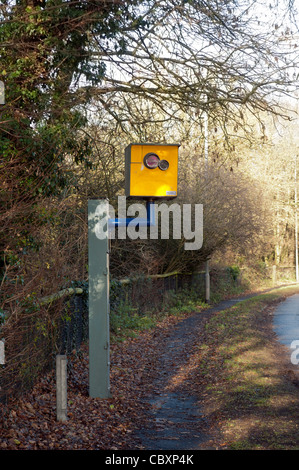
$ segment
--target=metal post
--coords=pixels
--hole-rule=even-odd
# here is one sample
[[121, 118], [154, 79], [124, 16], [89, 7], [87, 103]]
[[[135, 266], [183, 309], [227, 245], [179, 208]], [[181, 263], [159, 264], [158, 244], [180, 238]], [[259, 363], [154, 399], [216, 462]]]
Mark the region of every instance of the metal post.
[[295, 254], [296, 278], [296, 282], [298, 282], [299, 278], [298, 259], [298, 219], [297, 200], [297, 155], [295, 155], [295, 170], [294, 174], [295, 186]]
[[67, 357], [64, 355], [57, 355], [56, 358], [56, 408], [57, 420], [63, 422], [67, 420]]
[[273, 265], [272, 268], [272, 282], [273, 286], [275, 286], [277, 281], [277, 272], [276, 265]]
[[[92, 398], [110, 398], [110, 366], [109, 351], [110, 347], [109, 330], [109, 250], [108, 229], [109, 203], [107, 199], [101, 200], [92, 200], [88, 201], [88, 242], [89, 262], [88, 266], [89, 280], [89, 393]], [[97, 237], [97, 223], [107, 231], [101, 230], [102, 237]]]
[[154, 226], [155, 224], [155, 203], [152, 201], [147, 201], [146, 204], [147, 218], [127, 218], [125, 217], [121, 218], [109, 219], [108, 222], [108, 226], [109, 230], [111, 230], [115, 227], [127, 227], [133, 220], [137, 226], [138, 223], [140, 227], [147, 227]]
[[0, 340], [0, 365], [4, 365], [5, 363], [5, 344], [4, 340]]
[[208, 136], [209, 131], [208, 124], [209, 126], [209, 121], [208, 112], [205, 111], [204, 114], [204, 145], [205, 165], [205, 177], [209, 176], [208, 175], [208, 164], [209, 146], [209, 134]]
[[4, 82], [0, 80], [0, 104], [3, 105], [5, 104], [5, 87]]
[[205, 267], [205, 300], [207, 304], [210, 300], [210, 282], [209, 265], [209, 260], [206, 260]]
[[109, 231], [116, 227], [126, 227], [133, 220], [143, 226], [150, 226], [155, 224], [155, 219], [154, 204], [151, 200], [147, 202], [147, 219], [140, 219], [124, 218], [114, 219], [109, 219], [109, 201], [106, 199], [88, 201], [88, 249], [89, 297], [89, 393], [92, 398], [111, 398], [110, 385], [110, 345], [109, 318], [110, 314], [109, 293]]

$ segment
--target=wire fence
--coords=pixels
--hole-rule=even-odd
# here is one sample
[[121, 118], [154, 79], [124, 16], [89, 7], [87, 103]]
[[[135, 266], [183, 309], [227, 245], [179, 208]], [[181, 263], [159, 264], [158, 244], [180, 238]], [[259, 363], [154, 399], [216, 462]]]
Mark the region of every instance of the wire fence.
[[[69, 289], [65, 289], [54, 295], [41, 299], [40, 304], [48, 304], [47, 316], [44, 321], [37, 310], [35, 315], [25, 317], [19, 316], [12, 324], [12, 339], [16, 330], [22, 331], [22, 341], [5, 341], [5, 347], [7, 351], [8, 364], [0, 365], [1, 370], [0, 381], [0, 401], [6, 400], [6, 396], [13, 396], [16, 390], [22, 391], [31, 387], [38, 376], [46, 370], [54, 367], [56, 354], [64, 354], [68, 355], [74, 351], [78, 352], [83, 342], [88, 341], [88, 282]], [[112, 280], [110, 284], [110, 316], [120, 315], [125, 311], [132, 315], [146, 315], [157, 312], [167, 305], [167, 300], [180, 291], [195, 292], [199, 299], [206, 300], [208, 282], [214, 295], [222, 290], [232, 293], [233, 289], [246, 282], [247, 272], [246, 268], [229, 267], [207, 271], [208, 263], [203, 270], [193, 273], [181, 273], [177, 272], [152, 276], [141, 276], [119, 280]], [[295, 266], [287, 266], [278, 268], [263, 266], [258, 271], [263, 279], [268, 278], [270, 284], [295, 281]], [[51, 319], [59, 311], [59, 322], [54, 325]]]
[[[110, 316], [125, 310], [141, 316], [153, 312], [159, 311], [163, 306], [168, 297], [168, 293], [177, 293], [182, 290], [197, 290], [198, 296], [204, 299], [205, 283], [205, 271], [192, 274], [175, 272], [163, 275], [147, 276], [141, 276], [119, 280], [112, 280], [110, 284]], [[65, 315], [62, 316], [60, 341], [59, 342], [59, 354], [69, 354], [71, 351], [80, 349], [82, 342], [88, 339], [88, 291], [80, 289], [81, 293], [72, 295], [67, 301], [65, 307]]]
[[[0, 401], [5, 402], [9, 397], [19, 395], [33, 386], [38, 377], [55, 367], [55, 359], [57, 354], [64, 354], [69, 355], [80, 350], [82, 343], [88, 340], [89, 329], [88, 292], [88, 282], [64, 290], [39, 300], [38, 305], [44, 309], [44, 314], [40, 313], [36, 304], [35, 311], [23, 316], [9, 317], [9, 334], [4, 338], [6, 363], [0, 366]], [[110, 286], [110, 317], [129, 311], [130, 315], [141, 315], [160, 310], [169, 292], [177, 293], [182, 289], [198, 288], [203, 287], [202, 274], [194, 275], [175, 273], [151, 277], [141, 276], [132, 279], [112, 280]], [[2, 335], [0, 330], [0, 340]]]
[[[169, 293], [177, 293], [182, 290], [193, 290], [202, 301], [206, 300], [206, 283], [208, 274], [213, 293], [221, 291], [224, 284], [228, 290], [234, 285], [240, 285], [246, 277], [247, 268], [234, 269], [232, 266], [220, 269], [203, 270], [192, 273], [186, 273], [174, 272], [161, 275], [141, 276], [119, 280], [112, 280], [110, 284], [110, 312], [111, 316], [126, 308], [140, 316], [146, 314], [159, 311], [167, 300]], [[64, 301], [64, 313], [61, 318], [58, 349], [60, 354], [68, 354], [74, 350], [78, 351], [82, 343], [88, 339], [88, 285], [84, 288], [74, 289], [72, 294]], [[295, 266], [275, 267], [262, 267], [264, 276], [274, 283], [295, 280]]]

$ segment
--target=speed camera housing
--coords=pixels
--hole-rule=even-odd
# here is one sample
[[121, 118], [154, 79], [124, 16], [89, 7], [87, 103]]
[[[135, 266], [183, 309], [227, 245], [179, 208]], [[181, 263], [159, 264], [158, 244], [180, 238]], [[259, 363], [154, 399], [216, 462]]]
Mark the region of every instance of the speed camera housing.
[[135, 143], [127, 146], [125, 150], [125, 191], [127, 197], [142, 199], [172, 199], [177, 197], [178, 173], [178, 154], [179, 144], [153, 144]]

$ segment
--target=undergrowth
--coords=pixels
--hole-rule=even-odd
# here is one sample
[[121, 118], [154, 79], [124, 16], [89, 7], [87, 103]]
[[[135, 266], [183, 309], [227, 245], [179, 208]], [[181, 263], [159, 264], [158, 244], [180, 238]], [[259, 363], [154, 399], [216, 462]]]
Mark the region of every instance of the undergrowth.
[[137, 336], [139, 331], [155, 327], [158, 321], [167, 316], [180, 316], [186, 313], [201, 309], [207, 306], [203, 301], [195, 290], [182, 290], [177, 293], [173, 291], [168, 291], [165, 295], [161, 308], [149, 310], [142, 314], [138, 314], [138, 309], [134, 307], [126, 302], [121, 302], [115, 310], [110, 313], [110, 322], [111, 340], [116, 342], [121, 341], [129, 337]]

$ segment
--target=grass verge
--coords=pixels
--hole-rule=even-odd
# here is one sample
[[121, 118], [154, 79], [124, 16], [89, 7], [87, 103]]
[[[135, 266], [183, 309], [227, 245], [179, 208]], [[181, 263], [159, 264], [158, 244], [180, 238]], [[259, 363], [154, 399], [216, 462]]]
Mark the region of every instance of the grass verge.
[[198, 349], [200, 374], [203, 389], [201, 393], [204, 400], [206, 413], [219, 431], [218, 438], [219, 446], [227, 449], [250, 450], [299, 449], [299, 393], [298, 382], [292, 365], [283, 348], [277, 340], [272, 327], [272, 314], [277, 304], [287, 296], [298, 293], [298, 287], [292, 286], [257, 296], [213, 315], [207, 322]]

